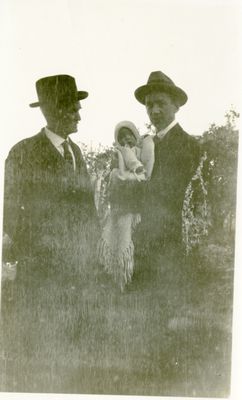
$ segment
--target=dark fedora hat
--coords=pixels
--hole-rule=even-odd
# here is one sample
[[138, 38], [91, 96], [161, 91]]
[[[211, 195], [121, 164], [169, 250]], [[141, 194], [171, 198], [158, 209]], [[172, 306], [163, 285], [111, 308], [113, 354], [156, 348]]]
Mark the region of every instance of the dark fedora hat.
[[147, 94], [151, 93], [151, 91], [158, 90], [169, 94], [178, 101], [180, 107], [185, 104], [187, 100], [187, 96], [185, 92], [181, 88], [177, 87], [174, 83], [170, 78], [160, 71], [155, 71], [150, 74], [148, 79], [147, 84], [140, 87], [135, 90], [135, 96], [137, 100], [141, 103], [145, 105], [145, 98]]
[[58, 106], [73, 103], [86, 98], [88, 96], [88, 92], [84, 91], [78, 91], [75, 80], [72, 76], [66, 75], [56, 75], [54, 76], [50, 76], [39, 79], [36, 83], [36, 89], [39, 101], [30, 104], [30, 107], [37, 107], [41, 105], [53, 105]]

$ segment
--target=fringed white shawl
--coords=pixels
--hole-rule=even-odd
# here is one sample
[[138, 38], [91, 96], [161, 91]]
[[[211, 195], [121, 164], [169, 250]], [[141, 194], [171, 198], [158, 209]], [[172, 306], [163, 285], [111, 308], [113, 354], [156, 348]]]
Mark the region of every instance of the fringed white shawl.
[[[123, 214], [116, 210], [111, 208], [103, 229], [102, 235], [98, 245], [98, 257], [100, 262], [108, 273], [112, 275], [115, 281], [119, 286], [122, 292], [127, 283], [131, 282], [134, 270], [134, 245], [132, 239], [133, 232], [136, 226], [141, 220], [141, 216], [138, 214], [127, 213]], [[131, 130], [139, 143], [139, 158], [145, 169], [146, 173], [142, 176], [128, 170], [123, 157], [125, 155], [132, 161], [135, 155], [129, 152], [123, 155], [120, 149], [117, 149], [118, 159], [118, 168], [113, 169], [110, 178], [110, 184], [117, 185], [124, 180], [131, 181], [136, 181], [149, 179], [151, 175], [154, 163], [154, 144], [152, 135], [141, 138], [137, 129], [133, 123], [129, 121], [122, 121], [115, 127], [115, 145], [118, 146], [118, 133], [121, 127], [126, 127]]]
[[134, 247], [132, 239], [132, 234], [134, 229], [141, 219], [140, 215], [129, 213], [122, 215], [111, 212], [104, 227], [101, 239], [99, 243], [98, 250], [99, 260], [107, 272], [112, 275], [115, 281], [119, 286], [122, 292], [127, 283], [131, 282], [134, 270]]

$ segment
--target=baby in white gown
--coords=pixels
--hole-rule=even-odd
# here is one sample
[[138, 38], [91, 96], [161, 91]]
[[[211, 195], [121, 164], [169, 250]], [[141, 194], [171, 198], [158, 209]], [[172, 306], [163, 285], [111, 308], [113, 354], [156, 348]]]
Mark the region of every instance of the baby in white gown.
[[116, 180], [116, 179], [132, 181], [133, 180], [143, 181], [149, 179], [152, 172], [154, 161], [154, 146], [153, 137], [149, 135], [145, 137], [141, 137], [135, 125], [130, 121], [122, 121], [115, 127], [115, 142], [114, 144], [117, 151], [118, 159], [118, 167], [113, 170], [110, 178]]
[[[140, 214], [122, 210], [122, 199], [120, 198], [119, 208], [111, 203], [110, 212], [106, 220], [98, 247], [99, 260], [106, 270], [114, 279], [122, 291], [123, 291], [127, 283], [131, 282], [134, 268], [134, 245], [132, 239], [132, 235], [135, 228], [141, 220]], [[152, 172], [154, 161], [154, 144], [152, 135], [141, 138], [137, 129], [133, 123], [129, 121], [122, 121], [115, 127], [115, 147], [117, 151], [118, 159], [118, 168], [114, 168], [110, 175], [110, 187], [122, 188], [123, 181], [136, 181], [141, 182], [149, 179]], [[122, 196], [122, 189], [119, 195]]]

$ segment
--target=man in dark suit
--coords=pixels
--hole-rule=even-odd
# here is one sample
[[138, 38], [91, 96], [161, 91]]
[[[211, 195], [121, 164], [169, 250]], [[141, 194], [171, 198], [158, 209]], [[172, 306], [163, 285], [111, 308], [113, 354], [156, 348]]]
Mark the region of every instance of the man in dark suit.
[[150, 74], [147, 84], [140, 87], [135, 91], [135, 96], [138, 101], [145, 106], [152, 125], [156, 128], [156, 133], [154, 138], [155, 148], [155, 160], [151, 178], [145, 189], [143, 201], [141, 230], [143, 234], [142, 248], [146, 242], [149, 249], [156, 249], [155, 253], [167, 251], [171, 252], [175, 249], [181, 248], [182, 238], [182, 211], [185, 191], [199, 163], [199, 146], [195, 138], [186, 133], [176, 121], [175, 116], [180, 107], [186, 103], [187, 99], [186, 93], [180, 88], [174, 84], [172, 80], [160, 71], [155, 71]]
[[[10, 238], [7, 243], [11, 242], [5, 261], [18, 261], [16, 280], [10, 284], [4, 281], [2, 295], [2, 312], [4, 324], [5, 349], [10, 358], [14, 359], [9, 376], [9, 385], [5, 390], [28, 391], [35, 390], [31, 383], [35, 381], [33, 372], [51, 367], [52, 359], [62, 363], [61, 353], [64, 342], [67, 350], [80, 330], [82, 294], [84, 290], [88, 291], [88, 285], [93, 278], [92, 274], [95, 267], [95, 253], [98, 231], [98, 223], [91, 184], [84, 159], [78, 146], [69, 138], [70, 134], [76, 132], [80, 117], [79, 110], [81, 106], [79, 102], [88, 96], [87, 92], [77, 90], [75, 79], [67, 74], [42, 78], [35, 83], [39, 101], [29, 105], [40, 108], [48, 124], [37, 135], [23, 140], [15, 145], [10, 151], [5, 164], [4, 215], [4, 234]], [[13, 382], [17, 380], [17, 386], [13, 387]], [[44, 358], [47, 365], [42, 365]], [[23, 367], [19, 368], [20, 362]]]
[[12, 242], [12, 257], [19, 261], [23, 257], [56, 256], [66, 257], [68, 255], [78, 254], [77, 247], [82, 248], [85, 235], [83, 233], [85, 224], [91, 224], [95, 218], [96, 213], [90, 181], [85, 162], [78, 146], [69, 138], [70, 134], [77, 131], [77, 125], [80, 119], [79, 111], [80, 107], [80, 101], [88, 96], [87, 92], [77, 90], [74, 78], [67, 75], [60, 75], [43, 78], [37, 81], [36, 85], [39, 101], [31, 104], [31, 108], [39, 106], [47, 122], [47, 126], [34, 136], [23, 140], [14, 146], [11, 150], [6, 161], [5, 170], [4, 228], [4, 233], [8, 235]]

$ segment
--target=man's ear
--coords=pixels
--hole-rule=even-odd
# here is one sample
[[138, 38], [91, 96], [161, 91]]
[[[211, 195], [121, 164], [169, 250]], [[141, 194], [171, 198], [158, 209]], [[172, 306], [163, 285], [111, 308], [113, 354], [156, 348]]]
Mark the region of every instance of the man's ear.
[[171, 95], [170, 94], [170, 98], [175, 108], [175, 113], [179, 110], [180, 106], [179, 101], [176, 97], [177, 96]]
[[174, 98], [173, 102], [175, 110], [175, 113], [177, 113], [180, 107], [180, 106], [177, 100], [175, 99]]
[[177, 112], [178, 111], [180, 107], [179, 102], [177, 99], [178, 98], [173, 97], [173, 103], [175, 107], [175, 112]]

